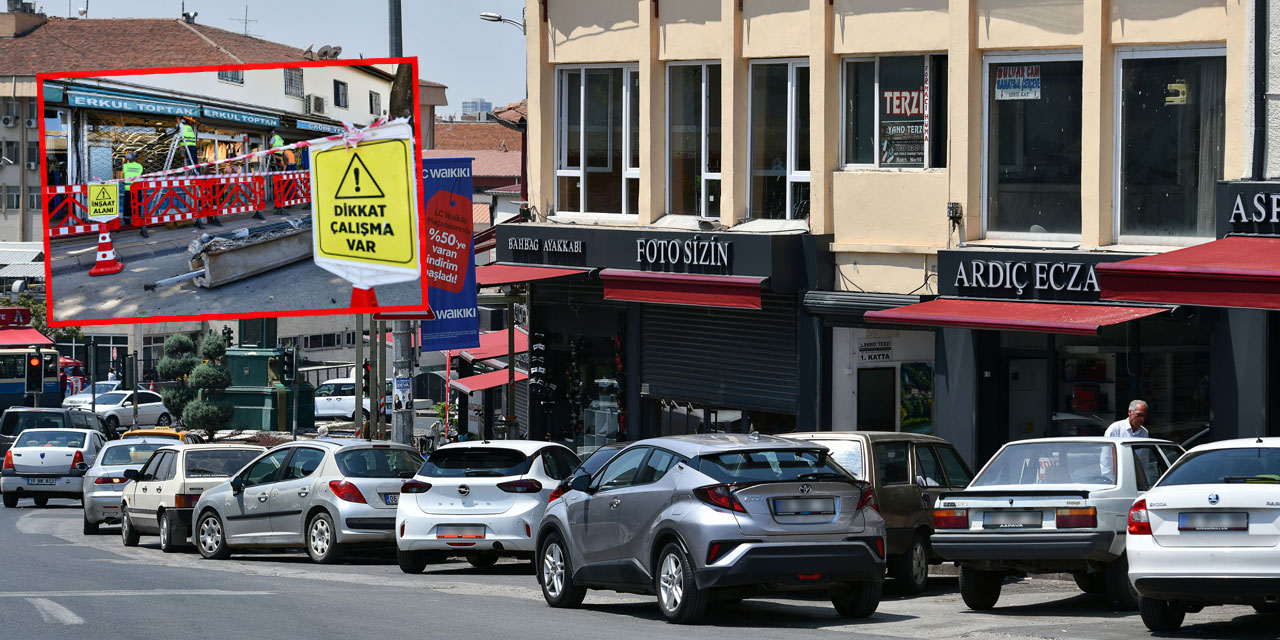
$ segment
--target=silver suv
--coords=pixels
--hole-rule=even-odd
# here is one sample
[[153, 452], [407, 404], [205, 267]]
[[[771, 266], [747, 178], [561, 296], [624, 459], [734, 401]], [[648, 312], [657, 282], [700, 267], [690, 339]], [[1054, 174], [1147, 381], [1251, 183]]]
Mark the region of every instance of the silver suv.
[[596, 475], [575, 477], [566, 490], [554, 492], [537, 534], [537, 571], [546, 602], [555, 608], [579, 606], [588, 588], [657, 594], [662, 613], [670, 622], [691, 623], [699, 619], [709, 601], [732, 601], [776, 591], [827, 590], [838, 612], [845, 617], [868, 617], [878, 608], [885, 569], [884, 547], [885, 527], [869, 485], [852, 477], [832, 460], [826, 448], [814, 444], [760, 435], [706, 434], [655, 438], [636, 442], [617, 454]]

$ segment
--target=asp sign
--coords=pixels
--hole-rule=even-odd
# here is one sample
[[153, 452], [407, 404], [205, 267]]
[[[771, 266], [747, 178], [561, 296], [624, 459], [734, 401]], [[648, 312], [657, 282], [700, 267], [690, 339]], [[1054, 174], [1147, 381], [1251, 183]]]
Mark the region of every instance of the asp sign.
[[119, 205], [119, 187], [113, 183], [107, 184], [88, 184], [88, 217], [90, 222], [104, 222], [116, 219], [120, 216]]

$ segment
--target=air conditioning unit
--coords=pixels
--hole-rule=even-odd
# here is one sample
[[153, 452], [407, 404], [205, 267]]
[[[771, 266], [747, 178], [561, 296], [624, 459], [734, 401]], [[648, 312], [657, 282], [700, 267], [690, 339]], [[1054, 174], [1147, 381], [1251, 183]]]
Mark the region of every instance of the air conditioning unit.
[[25, 121], [25, 127], [31, 129], [37, 128], [37, 120], [33, 118], [27, 118]]
[[39, 170], [39, 163], [35, 162], [26, 162], [24, 167], [28, 170]]
[[11, 128], [17, 125], [17, 117], [10, 115], [6, 115], [0, 118], [0, 126]]
[[325, 112], [325, 99], [323, 96], [314, 94], [308, 94], [305, 99], [306, 105], [306, 113], [311, 114], [319, 114], [323, 115]]

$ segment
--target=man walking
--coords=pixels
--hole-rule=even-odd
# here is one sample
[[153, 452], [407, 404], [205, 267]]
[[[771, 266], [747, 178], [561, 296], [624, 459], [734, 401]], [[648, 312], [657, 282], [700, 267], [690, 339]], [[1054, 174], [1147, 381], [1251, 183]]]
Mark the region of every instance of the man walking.
[[1139, 399], [1135, 399], [1129, 405], [1127, 418], [1112, 423], [1104, 433], [1104, 437], [1126, 438], [1130, 437], [1143, 438], [1149, 437], [1148, 431], [1144, 426], [1148, 408], [1147, 403]]

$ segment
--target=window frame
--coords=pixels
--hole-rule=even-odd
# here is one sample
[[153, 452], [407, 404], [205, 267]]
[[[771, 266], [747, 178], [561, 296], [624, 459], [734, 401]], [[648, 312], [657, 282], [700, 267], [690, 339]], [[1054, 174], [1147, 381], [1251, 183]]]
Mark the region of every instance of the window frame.
[[[934, 57], [949, 55], [945, 50], [916, 53], [869, 54], [848, 55], [841, 57], [839, 62], [840, 74], [839, 99], [840, 106], [839, 121], [839, 170], [864, 170], [914, 172], [945, 170], [946, 166], [934, 167], [930, 164], [933, 148], [930, 121], [933, 114], [933, 89], [932, 91]], [[880, 139], [880, 62], [882, 58], [913, 57], [919, 56], [925, 59], [925, 81], [929, 84], [928, 99], [925, 105], [924, 122], [926, 127], [924, 149], [924, 167], [880, 167], [879, 153], [873, 153], [873, 163], [858, 163], [849, 161], [845, 143], [849, 122], [844, 113], [844, 100], [847, 95], [848, 81], [847, 64], [851, 62], [874, 62], [874, 95], [875, 104], [873, 110], [873, 149], [878, 150]]]
[[[333, 79], [333, 106], [336, 108], [349, 109], [349, 87], [347, 82], [337, 79]], [[342, 100], [338, 100], [339, 96], [341, 96]]]
[[[990, 160], [991, 64], [1050, 62], [1083, 62], [1083, 50], [1074, 48], [1059, 50], [1007, 51], [982, 56], [981, 158], [980, 181], [981, 239], [1056, 242], [1072, 242], [1078, 244], [1082, 241], [1083, 227], [1083, 201], [1081, 210], [1082, 234], [1014, 232], [1006, 231], [988, 231], [989, 222]], [[1083, 173], [1080, 178], [1083, 188]]]
[[[640, 178], [639, 167], [628, 167], [631, 155], [630, 124], [631, 79], [633, 74], [639, 75], [639, 62], [621, 63], [568, 64], [555, 66], [555, 102], [553, 111], [554, 155], [554, 200], [556, 207], [555, 215], [615, 216], [628, 221], [638, 217], [638, 211], [628, 212], [629, 192], [629, 180]], [[560, 177], [576, 177], [581, 185], [586, 182], [585, 177], [589, 170], [587, 163], [587, 137], [586, 71], [592, 69], [619, 69], [622, 73], [622, 137], [621, 213], [586, 212], [587, 193], [585, 187], [578, 188], [579, 202], [576, 211], [559, 212], [559, 205], [561, 201]], [[579, 112], [579, 167], [567, 169], [567, 154], [568, 126], [561, 126], [561, 112], [568, 104], [567, 74], [579, 70], [578, 96]]]
[[368, 94], [370, 114], [374, 116], [381, 116], [381, 94], [374, 90], [369, 90]]
[[1161, 236], [1121, 235], [1123, 208], [1122, 198], [1123, 142], [1123, 65], [1125, 60], [1218, 57], [1228, 57], [1226, 44], [1214, 43], [1198, 43], [1198, 44], [1119, 46], [1115, 47], [1113, 77], [1113, 113], [1112, 230], [1113, 244], [1134, 244], [1164, 246], [1191, 246], [1214, 240], [1216, 236]]
[[[305, 99], [305, 80], [303, 68], [299, 67], [292, 67], [283, 69], [283, 91], [285, 96], [300, 99]], [[290, 93], [291, 84], [288, 77], [295, 71], [298, 79], [297, 85], [298, 93]]]
[[[642, 446], [626, 449], [618, 453], [603, 466], [592, 479], [591, 488], [598, 492], [619, 490], [634, 486], [637, 479], [653, 450], [653, 446], [642, 445]], [[605, 476], [615, 464], [619, 463], [624, 454], [629, 454], [637, 450], [640, 454], [635, 474], [629, 482], [625, 484], [606, 488], [603, 484]]]
[[230, 69], [226, 70], [217, 71], [217, 80], [221, 82], [238, 86], [244, 86], [244, 70], [240, 69]]
[[[799, 171], [795, 170], [797, 141], [795, 136], [796, 114], [796, 69], [800, 67], [811, 69], [809, 58], [761, 58], [749, 60], [747, 73], [748, 97], [746, 113], [747, 143], [746, 221], [769, 219], [750, 209], [753, 197], [752, 190], [754, 179], [751, 161], [753, 146], [752, 120], [754, 85], [754, 67], [758, 65], [787, 64], [787, 107], [786, 122], [787, 156], [785, 172], [785, 216], [783, 220], [802, 219], [793, 217], [793, 184], [801, 182], [811, 184], [811, 171]], [[805, 99], [811, 105], [811, 95]]]
[[[665, 213], [671, 213], [672, 204], [671, 127], [671, 76], [673, 68], [695, 66], [701, 68], [700, 115], [699, 127], [700, 131], [699, 138], [701, 163], [699, 168], [701, 177], [700, 195], [697, 217], [701, 219], [716, 220], [720, 215], [711, 216], [707, 215], [709, 193], [707, 187], [708, 181], [720, 181], [723, 190], [723, 170], [715, 172], [708, 172], [709, 147], [709, 103], [708, 68], [713, 65], [721, 67], [721, 89], [723, 89], [723, 69], [722, 62], [718, 60], [693, 60], [691, 61], [671, 61], [666, 66], [666, 89], [664, 101], [666, 131], [665, 136], [664, 170], [665, 174]], [[723, 118], [721, 124], [721, 145], [724, 145]]]

